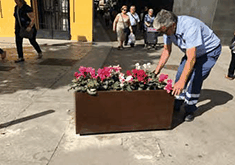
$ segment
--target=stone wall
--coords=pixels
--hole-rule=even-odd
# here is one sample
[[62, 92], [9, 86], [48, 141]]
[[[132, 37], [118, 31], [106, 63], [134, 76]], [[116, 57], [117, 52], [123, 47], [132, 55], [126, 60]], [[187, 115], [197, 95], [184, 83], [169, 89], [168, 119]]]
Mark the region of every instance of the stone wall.
[[235, 16], [234, 11], [235, 13], [235, 0], [174, 0], [174, 3], [173, 12], [178, 15], [189, 15], [198, 18], [204, 22], [210, 27], [211, 27], [221, 40], [223, 45], [228, 45], [233, 35], [233, 31], [235, 30], [235, 24], [234, 20]]

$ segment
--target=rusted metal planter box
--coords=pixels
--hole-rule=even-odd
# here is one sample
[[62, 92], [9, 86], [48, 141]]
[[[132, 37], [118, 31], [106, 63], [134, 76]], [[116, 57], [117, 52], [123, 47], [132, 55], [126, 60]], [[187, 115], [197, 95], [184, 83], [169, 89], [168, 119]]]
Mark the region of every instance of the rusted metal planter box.
[[152, 91], [134, 91], [130, 92], [124, 91], [100, 91], [97, 96], [91, 96], [86, 93], [75, 92], [76, 100], [76, 133], [79, 134], [107, 133], [130, 131], [152, 130], [159, 129], [167, 129], [171, 128], [173, 112], [174, 97], [169, 94], [163, 90], [156, 90]]

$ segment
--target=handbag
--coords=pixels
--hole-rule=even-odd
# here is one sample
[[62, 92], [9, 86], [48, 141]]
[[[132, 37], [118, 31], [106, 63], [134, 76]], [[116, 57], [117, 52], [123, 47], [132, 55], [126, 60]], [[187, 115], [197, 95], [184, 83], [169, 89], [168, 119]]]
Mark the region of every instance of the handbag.
[[121, 14], [120, 14], [122, 18], [124, 27], [124, 33], [129, 33], [129, 27], [126, 27], [124, 23], [124, 20]]
[[20, 29], [19, 36], [23, 38], [28, 38], [29, 39], [33, 38], [34, 29], [33, 28], [29, 31], [26, 30], [26, 28], [22, 27], [19, 15], [19, 7], [17, 7], [17, 12], [18, 20], [20, 27]]

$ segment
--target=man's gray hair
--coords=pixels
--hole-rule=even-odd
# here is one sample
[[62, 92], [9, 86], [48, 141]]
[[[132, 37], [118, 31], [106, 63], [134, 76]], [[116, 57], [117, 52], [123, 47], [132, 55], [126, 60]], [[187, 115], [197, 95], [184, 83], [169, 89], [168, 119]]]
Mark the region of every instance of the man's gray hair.
[[177, 23], [177, 19], [178, 20], [176, 15], [173, 12], [165, 10], [166, 9], [162, 9], [157, 15], [155, 19], [154, 18], [153, 27], [156, 28], [158, 31], [161, 27], [165, 26], [163, 27], [168, 27], [172, 25], [174, 23], [178, 24]]
[[133, 4], [130, 8], [136, 8]]

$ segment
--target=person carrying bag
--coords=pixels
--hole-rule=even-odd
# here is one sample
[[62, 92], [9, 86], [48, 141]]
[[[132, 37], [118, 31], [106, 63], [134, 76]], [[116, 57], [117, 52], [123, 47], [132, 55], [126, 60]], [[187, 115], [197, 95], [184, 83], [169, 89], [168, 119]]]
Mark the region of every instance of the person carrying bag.
[[30, 44], [34, 47], [38, 54], [38, 59], [42, 58], [42, 52], [40, 48], [40, 47], [36, 41], [36, 38], [37, 30], [35, 26], [35, 16], [31, 7], [26, 4], [25, 0], [15, 0], [16, 5], [15, 8], [14, 12], [15, 22], [15, 38], [18, 56], [18, 58], [15, 62], [15, 63], [24, 62], [23, 49], [23, 45], [22, 47], [23, 42], [23, 38], [28, 38], [30, 42]]
[[19, 33], [20, 37], [24, 38], [28, 38], [29, 39], [33, 38], [33, 34], [34, 28], [30, 28], [32, 29], [28, 31], [27, 28], [22, 27], [22, 26], [19, 14], [19, 7], [17, 7], [17, 14], [18, 20], [20, 27], [20, 32]]
[[[127, 13], [127, 14], [130, 18], [131, 25], [133, 32], [134, 35], [136, 35], [137, 29], [137, 25], [139, 24], [140, 20], [138, 14], [135, 12], [136, 10], [135, 6], [131, 6], [130, 8], [130, 12]], [[130, 32], [129, 32], [126, 37], [125, 44], [126, 45], [127, 45], [129, 38]], [[132, 44], [130, 44], [131, 47], [135, 47], [134, 46], [133, 42]]]
[[117, 15], [113, 23], [113, 32], [116, 32], [117, 34], [118, 46], [118, 50], [123, 49], [123, 42], [125, 41], [127, 33], [129, 30], [129, 28], [132, 34], [132, 27], [131, 29], [130, 19], [128, 15], [126, 14], [127, 10], [127, 6], [125, 4], [121, 9], [122, 12]]

